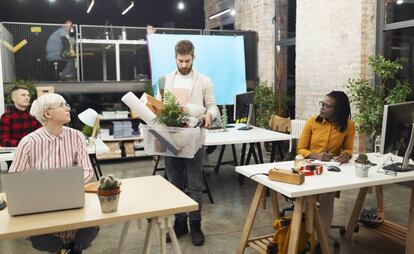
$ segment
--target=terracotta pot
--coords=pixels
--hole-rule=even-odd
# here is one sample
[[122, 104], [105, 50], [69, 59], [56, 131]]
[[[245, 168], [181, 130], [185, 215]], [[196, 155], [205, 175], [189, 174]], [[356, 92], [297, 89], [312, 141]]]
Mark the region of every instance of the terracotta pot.
[[102, 212], [106, 213], [115, 212], [116, 212], [118, 208], [119, 198], [121, 190], [119, 187], [118, 189], [106, 190], [98, 190], [97, 193], [101, 206]]

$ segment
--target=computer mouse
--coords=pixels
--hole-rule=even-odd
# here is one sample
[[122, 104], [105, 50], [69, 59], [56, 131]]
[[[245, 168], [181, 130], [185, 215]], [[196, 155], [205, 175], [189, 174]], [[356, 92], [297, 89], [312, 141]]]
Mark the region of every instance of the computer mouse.
[[329, 165], [328, 167], [327, 165], [327, 170], [333, 172], [339, 172], [342, 170], [338, 167], [333, 165]]
[[6, 201], [5, 201], [0, 198], [0, 210], [2, 210], [6, 207], [7, 207]]

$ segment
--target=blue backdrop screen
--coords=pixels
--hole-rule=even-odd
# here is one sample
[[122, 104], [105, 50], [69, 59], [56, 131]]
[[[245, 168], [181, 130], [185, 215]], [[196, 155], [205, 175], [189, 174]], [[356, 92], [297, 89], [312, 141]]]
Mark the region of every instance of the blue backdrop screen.
[[153, 34], [148, 36], [148, 44], [151, 64], [152, 84], [155, 92], [158, 88], [158, 79], [163, 76], [175, 70], [176, 68], [174, 48], [176, 43], [180, 40], [186, 39], [190, 40], [194, 44], [196, 57], [193, 66], [198, 71], [210, 77], [214, 85], [216, 103], [220, 105], [225, 104], [234, 104], [235, 94], [246, 92], [245, 59], [244, 52], [244, 42], [242, 36], [220, 36], [198, 35], [173, 35]]

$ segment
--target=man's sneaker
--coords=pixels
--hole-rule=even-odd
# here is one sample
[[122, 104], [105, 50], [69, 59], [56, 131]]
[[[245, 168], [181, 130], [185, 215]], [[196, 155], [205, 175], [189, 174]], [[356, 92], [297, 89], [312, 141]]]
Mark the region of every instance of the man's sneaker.
[[204, 235], [201, 229], [201, 222], [199, 221], [194, 221], [190, 222], [190, 227], [191, 233], [192, 243], [197, 246], [200, 246], [204, 244]]
[[[188, 230], [187, 221], [182, 222], [182, 221], [175, 220], [173, 228], [177, 238], [178, 238], [188, 233], [189, 232]], [[171, 242], [171, 239], [169, 233], [167, 233], [166, 240], [167, 242]]]

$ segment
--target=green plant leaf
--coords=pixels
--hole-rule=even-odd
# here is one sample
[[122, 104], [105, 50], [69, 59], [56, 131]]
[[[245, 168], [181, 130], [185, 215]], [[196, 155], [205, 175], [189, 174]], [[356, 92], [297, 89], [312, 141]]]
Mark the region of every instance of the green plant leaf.
[[184, 127], [187, 123], [187, 116], [185, 112], [181, 110], [181, 106], [180, 105], [176, 100], [175, 96], [170, 92], [166, 91], [164, 94], [164, 104], [165, 104], [164, 108], [160, 113], [154, 120], [157, 123], [172, 127]]

